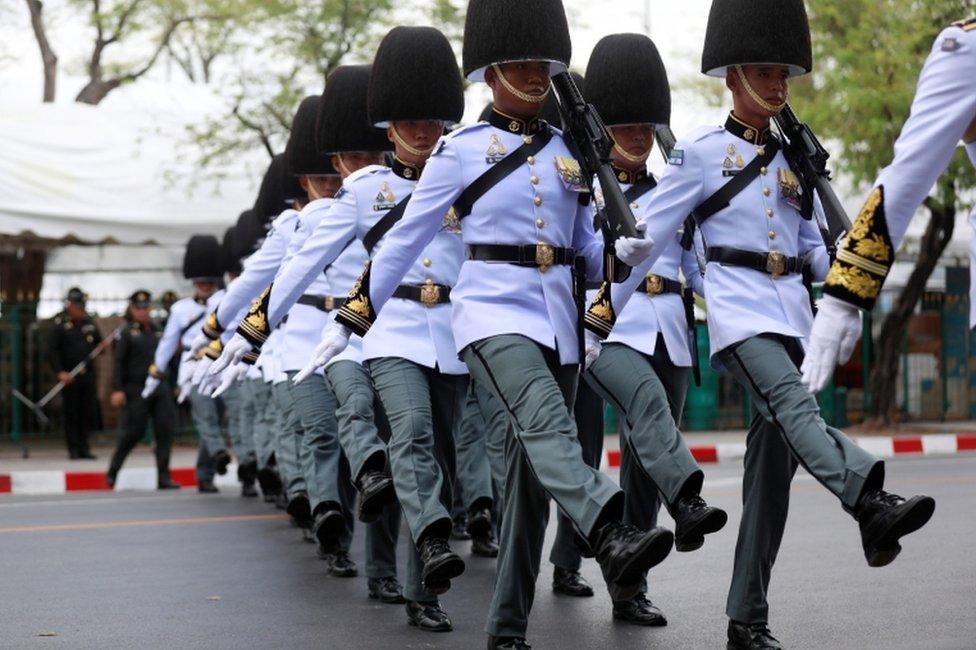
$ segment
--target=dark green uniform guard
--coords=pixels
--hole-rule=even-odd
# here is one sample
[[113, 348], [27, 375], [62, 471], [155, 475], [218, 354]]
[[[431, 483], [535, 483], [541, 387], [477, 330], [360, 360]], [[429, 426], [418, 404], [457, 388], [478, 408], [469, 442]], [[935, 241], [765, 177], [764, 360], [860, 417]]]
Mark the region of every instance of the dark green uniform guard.
[[[128, 455], [144, 436], [148, 422], [152, 419], [159, 489], [177, 488], [170, 478], [170, 455], [176, 420], [176, 403], [169, 383], [162, 382], [148, 398], [142, 398], [141, 393], [162, 332], [161, 328], [151, 321], [144, 325], [129, 317], [114, 346], [115, 356], [113, 379], [113, 392], [123, 392], [125, 399], [121, 414], [121, 435], [108, 470], [107, 479], [109, 485], [114, 486], [117, 475]], [[143, 309], [149, 309], [151, 297], [147, 291], [139, 290], [130, 296], [130, 306]]]

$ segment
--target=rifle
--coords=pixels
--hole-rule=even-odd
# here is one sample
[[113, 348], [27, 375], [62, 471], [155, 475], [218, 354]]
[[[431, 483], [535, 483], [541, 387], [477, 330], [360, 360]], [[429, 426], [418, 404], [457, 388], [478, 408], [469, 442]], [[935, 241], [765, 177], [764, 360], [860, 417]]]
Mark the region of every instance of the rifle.
[[563, 72], [552, 77], [552, 84], [558, 98], [558, 107], [570, 140], [576, 146], [584, 181], [592, 194], [594, 175], [599, 181], [605, 204], [601, 217], [607, 224], [612, 241], [622, 237], [640, 237], [636, 228], [636, 220], [611, 167], [610, 158], [613, 142], [608, 130], [593, 106], [585, 102], [577, 85], [568, 72]]
[[666, 162], [670, 159], [671, 154], [676, 145], [676, 138], [669, 125], [655, 125], [655, 137]]
[[784, 141], [783, 152], [792, 168], [799, 173], [804, 187], [808, 190], [803, 198], [803, 215], [808, 216], [812, 213], [813, 201], [811, 190], [815, 190], [822, 203], [827, 223], [827, 238], [825, 242], [829, 249], [834, 248], [835, 243], [851, 229], [851, 222], [844, 208], [830, 184], [831, 174], [827, 167], [827, 162], [830, 156], [807, 124], [800, 121], [790, 105], [786, 104], [775, 120]]

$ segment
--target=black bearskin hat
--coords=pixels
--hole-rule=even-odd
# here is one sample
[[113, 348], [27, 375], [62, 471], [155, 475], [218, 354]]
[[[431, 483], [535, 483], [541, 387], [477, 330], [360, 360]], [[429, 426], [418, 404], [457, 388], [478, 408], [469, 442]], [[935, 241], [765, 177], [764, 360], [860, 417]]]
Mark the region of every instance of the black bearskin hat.
[[463, 85], [453, 50], [446, 37], [434, 27], [409, 27], [399, 26], [391, 30], [380, 43], [374, 60], [369, 84], [368, 105], [370, 122], [379, 127], [387, 127], [392, 121], [435, 119], [451, 124], [459, 122], [464, 112]]
[[494, 64], [516, 61], [540, 60], [552, 62], [551, 74], [557, 74], [567, 69], [571, 58], [571, 41], [565, 11], [561, 0], [471, 0], [468, 6], [464, 31], [463, 52], [464, 75], [471, 81], [484, 81], [484, 69]]
[[808, 19], [803, 0], [712, 0], [702, 59], [702, 73], [712, 76], [724, 77], [729, 66], [752, 64], [772, 64], [789, 66], [792, 76], [807, 74], [812, 70], [812, 49]]
[[279, 154], [273, 158], [262, 180], [257, 198], [252, 209], [259, 222], [266, 223], [271, 221], [275, 218], [287, 207], [282, 191], [282, 180], [288, 172], [284, 154]]
[[316, 145], [316, 124], [321, 96], [315, 95], [304, 98], [295, 114], [285, 154], [287, 173], [282, 182], [282, 190], [286, 201], [306, 197], [295, 179], [288, 182], [288, 176], [320, 176], [337, 174], [330, 162], [330, 156], [319, 154]]
[[183, 261], [183, 274], [186, 279], [218, 279], [222, 277], [224, 270], [222, 266], [221, 246], [216, 237], [209, 235], [193, 235], [188, 242]]
[[237, 258], [241, 259], [247, 257], [251, 254], [258, 248], [259, 244], [266, 235], [268, 225], [259, 222], [252, 209], [242, 212], [236, 224], [236, 233], [235, 238], [236, 248], [235, 253]]
[[322, 97], [317, 120], [317, 146], [320, 154], [329, 155], [337, 153], [358, 151], [367, 152], [389, 151], [393, 149], [384, 130], [375, 127], [368, 121], [367, 104], [371, 65], [347, 65], [336, 68], [328, 77]]
[[586, 72], [587, 82], [584, 95], [587, 102], [593, 104], [605, 124], [609, 126], [646, 123], [667, 125], [670, 121], [671, 107], [670, 90], [666, 71], [658, 50], [650, 38], [639, 34], [613, 34], [605, 37], [598, 42], [593, 51]]
[[236, 276], [240, 274], [242, 270], [238, 253], [239, 248], [237, 230], [236, 224], [225, 231], [221, 245], [222, 265], [226, 272]]

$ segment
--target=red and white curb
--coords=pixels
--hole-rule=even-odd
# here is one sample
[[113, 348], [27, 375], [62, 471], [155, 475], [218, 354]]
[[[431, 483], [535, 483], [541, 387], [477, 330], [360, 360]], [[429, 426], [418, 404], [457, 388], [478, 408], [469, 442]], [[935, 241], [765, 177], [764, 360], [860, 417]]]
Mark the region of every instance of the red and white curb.
[[[7, 493], [26, 495], [51, 495], [69, 492], [110, 492], [104, 471], [78, 472], [52, 471], [15, 471], [8, 473], [0, 473], [0, 494]], [[879, 458], [887, 458], [906, 455], [942, 455], [976, 451], [976, 433], [961, 434], [938, 434], [919, 436], [879, 437], [854, 437], [855, 441], [862, 447]], [[690, 449], [695, 459], [700, 463], [739, 461], [744, 457], [746, 447], [744, 443], [721, 443], [713, 446], [694, 446]], [[147, 491], [156, 489], [157, 477], [155, 468], [125, 468], [118, 474], [115, 491]], [[195, 468], [177, 468], [170, 472], [175, 482], [186, 488], [197, 487]], [[217, 487], [234, 487], [238, 485], [235, 464], [230, 464], [226, 475], [214, 477]], [[620, 467], [621, 454], [619, 449], [604, 450], [602, 467], [612, 469]]]
[[[104, 471], [73, 472], [40, 470], [0, 473], [0, 494], [7, 493], [26, 495], [46, 495], [63, 494], [67, 492], [107, 492], [113, 490], [108, 485]], [[155, 490], [157, 486], [157, 472], [155, 468], [123, 468], [117, 475], [115, 491], [146, 491]], [[196, 468], [171, 469], [172, 480], [185, 488], [195, 488], [197, 484]], [[234, 487], [238, 485], [236, 464], [230, 464], [225, 475], [215, 477], [215, 484], [219, 487]]]
[[[976, 451], [976, 434], [930, 434], [921, 436], [875, 437], [853, 437], [857, 444], [878, 458], [888, 458], [905, 455], [943, 455], [963, 452]], [[689, 449], [698, 463], [711, 463], [741, 460], [745, 456], [746, 443], [721, 443], [713, 446], [694, 446]], [[621, 454], [619, 449], [604, 450], [603, 468], [620, 468]]]

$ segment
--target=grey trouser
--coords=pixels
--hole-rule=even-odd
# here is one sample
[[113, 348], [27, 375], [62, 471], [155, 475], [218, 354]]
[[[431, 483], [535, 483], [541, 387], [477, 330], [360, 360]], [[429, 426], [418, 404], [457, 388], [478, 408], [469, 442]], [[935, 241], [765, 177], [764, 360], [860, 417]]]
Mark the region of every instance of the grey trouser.
[[507, 463], [505, 453], [505, 444], [510, 426], [510, 418], [499, 400], [491, 393], [490, 389], [472, 378], [469, 392], [476, 400], [480, 410], [485, 431], [485, 447], [491, 475], [495, 500], [494, 510], [497, 515], [496, 527], [500, 528], [503, 509], [505, 480]]
[[247, 379], [244, 385], [248, 393], [255, 414], [252, 431], [253, 443], [259, 469], [267, 467], [274, 452], [274, 444], [273, 428], [276, 422], [277, 412], [272, 395], [272, 387], [270, 383], [260, 379]]
[[455, 471], [454, 430], [463, 412], [468, 377], [443, 374], [401, 358], [388, 357], [369, 361], [369, 370], [390, 426], [389, 456], [396, 492], [413, 539], [408, 556], [407, 579], [403, 592], [407, 599], [419, 602], [436, 602], [436, 598], [423, 590], [420, 578], [422, 567], [415, 545], [428, 532], [447, 538], [451, 529], [450, 512]]
[[610, 479], [585, 463], [571, 411], [576, 393], [577, 366], [560, 366], [557, 353], [520, 335], [501, 335], [478, 341], [465, 348], [463, 356], [474, 379], [489, 387], [508, 413], [512, 424], [506, 445], [507, 471], [496, 583], [486, 629], [493, 636], [525, 636], [549, 514], [548, 496], [552, 496], [571, 519], [579, 532], [588, 537], [600, 521], [622, 517], [623, 495]]
[[227, 421], [227, 427], [234, 453], [240, 464], [254, 459], [253, 424], [255, 415], [252, 401], [249, 395], [249, 391], [244, 382], [236, 382], [222, 395]]
[[[352, 507], [355, 497], [352, 481], [359, 475], [367, 461], [378, 469], [386, 468], [386, 445], [389, 438], [389, 429], [367, 372], [362, 364], [351, 361], [339, 361], [326, 368], [327, 379], [315, 377], [326, 383], [335, 400], [334, 410], [339, 443], [343, 452], [340, 464], [340, 483], [353, 489], [348, 507]], [[396, 577], [396, 553], [401, 517], [398, 503], [391, 503], [386, 507], [378, 520], [366, 526], [365, 540], [366, 572], [367, 578]]]
[[[585, 382], [579, 381], [573, 411], [584, 460], [587, 465], [596, 469], [600, 468], [603, 453], [604, 421], [603, 416], [604, 400]], [[571, 520], [560, 510], [557, 514], [557, 531], [549, 559], [554, 566], [570, 571], [579, 571], [582, 561], [580, 547], [576, 540], [578, 535]], [[622, 486], [626, 495], [628, 491]]]
[[307, 487], [300, 463], [302, 440], [301, 417], [299, 411], [296, 407], [291, 382], [286, 380], [273, 385], [273, 392], [278, 411], [278, 420], [276, 426], [275, 454], [279, 473], [285, 487], [285, 493], [289, 499], [299, 492], [307, 492]]
[[492, 470], [488, 454], [487, 443], [488, 428], [476, 395], [473, 382], [469, 382], [463, 414], [458, 427], [455, 431], [455, 440], [457, 464], [457, 484], [460, 492], [461, 502], [467, 511], [484, 507], [491, 508], [494, 502]]
[[799, 463], [841, 501], [846, 510], [852, 511], [864, 488], [881, 488], [885, 466], [839, 431], [826, 425], [814, 396], [802, 385], [798, 369], [804, 353], [796, 339], [764, 335], [750, 338], [719, 352], [717, 358], [750, 395], [757, 412], [747, 437], [743, 484], [743, 511], [736, 548], [733, 575], [726, 610], [731, 619], [747, 623], [767, 622], [768, 609], [767, 594], [771, 571], [782, 539], [788, 512], [790, 482]]
[[192, 419], [200, 440], [200, 447], [198, 455], [196, 471], [198, 480], [212, 480], [214, 475], [213, 456], [226, 448], [221, 431], [217, 405], [217, 401], [209, 397], [201, 395], [195, 386], [190, 396]]

